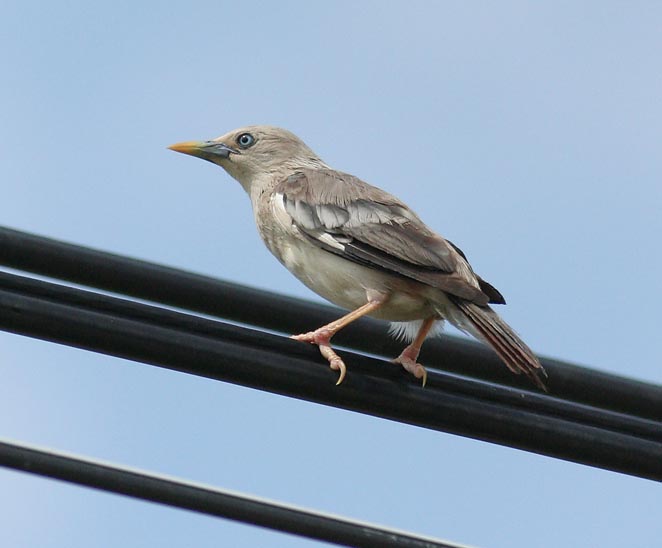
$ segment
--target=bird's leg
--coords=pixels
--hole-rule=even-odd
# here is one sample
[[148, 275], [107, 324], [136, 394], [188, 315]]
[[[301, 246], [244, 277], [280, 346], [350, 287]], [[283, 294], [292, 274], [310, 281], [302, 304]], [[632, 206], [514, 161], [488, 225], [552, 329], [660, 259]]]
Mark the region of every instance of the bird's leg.
[[338, 380], [336, 385], [341, 384], [345, 377], [346, 373], [346, 366], [342, 359], [333, 349], [330, 344], [330, 339], [340, 330], [361, 317], [377, 309], [387, 300], [387, 296], [380, 294], [373, 295], [369, 294], [369, 301], [360, 307], [344, 316], [328, 324], [310, 332], [298, 335], [293, 335], [290, 337], [298, 341], [307, 342], [317, 345], [323, 357], [327, 359], [332, 370], [336, 370], [340, 371]]
[[433, 317], [428, 317], [422, 324], [413, 342], [405, 348], [399, 356], [392, 362], [400, 364], [409, 372], [417, 378], [422, 379], [422, 386], [425, 387], [427, 379], [427, 370], [420, 364], [416, 362], [422, 345], [425, 339], [432, 328], [437, 318]]

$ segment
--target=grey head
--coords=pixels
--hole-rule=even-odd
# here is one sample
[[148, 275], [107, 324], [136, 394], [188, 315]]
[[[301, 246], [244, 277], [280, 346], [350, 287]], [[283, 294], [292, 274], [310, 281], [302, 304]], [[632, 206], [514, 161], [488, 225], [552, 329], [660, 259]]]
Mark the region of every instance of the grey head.
[[328, 167], [302, 140], [289, 131], [278, 127], [265, 125], [254, 125], [236, 129], [214, 139], [206, 141], [191, 141], [179, 143], [168, 147], [173, 150], [201, 158], [216, 164], [223, 168], [249, 192], [253, 184], [262, 182], [267, 178], [286, 176], [300, 168], [324, 168]]

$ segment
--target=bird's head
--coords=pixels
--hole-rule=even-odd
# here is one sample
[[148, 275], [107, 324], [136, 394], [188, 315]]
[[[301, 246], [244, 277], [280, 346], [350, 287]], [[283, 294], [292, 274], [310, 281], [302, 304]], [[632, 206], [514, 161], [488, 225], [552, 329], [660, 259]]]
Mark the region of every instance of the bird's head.
[[253, 184], [260, 184], [280, 175], [286, 176], [298, 168], [309, 167], [328, 167], [304, 142], [287, 130], [271, 126], [246, 126], [232, 131], [215, 139], [207, 141], [192, 141], [179, 143], [169, 146], [172, 150], [205, 159], [222, 167], [234, 178], [240, 182], [249, 194]]

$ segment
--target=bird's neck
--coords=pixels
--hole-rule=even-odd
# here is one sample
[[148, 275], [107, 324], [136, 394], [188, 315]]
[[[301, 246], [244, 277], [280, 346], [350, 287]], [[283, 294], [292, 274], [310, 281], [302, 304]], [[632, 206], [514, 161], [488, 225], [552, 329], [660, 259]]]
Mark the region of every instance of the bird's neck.
[[269, 193], [275, 186], [294, 173], [303, 169], [331, 169], [324, 161], [317, 157], [303, 157], [301, 158], [293, 158], [279, 164], [271, 169], [266, 169], [258, 173], [246, 174], [247, 176], [238, 179], [240, 183], [252, 199], [265, 193]]

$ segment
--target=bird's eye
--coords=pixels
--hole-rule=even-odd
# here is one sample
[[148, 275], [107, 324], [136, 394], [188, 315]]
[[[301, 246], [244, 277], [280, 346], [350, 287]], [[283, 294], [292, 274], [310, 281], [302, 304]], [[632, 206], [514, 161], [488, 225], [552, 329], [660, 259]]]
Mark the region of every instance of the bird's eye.
[[240, 148], [247, 149], [255, 143], [255, 138], [249, 133], [242, 133], [237, 137], [236, 141]]

